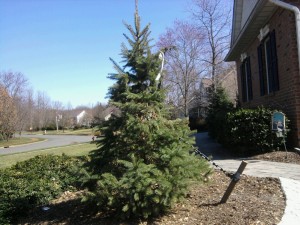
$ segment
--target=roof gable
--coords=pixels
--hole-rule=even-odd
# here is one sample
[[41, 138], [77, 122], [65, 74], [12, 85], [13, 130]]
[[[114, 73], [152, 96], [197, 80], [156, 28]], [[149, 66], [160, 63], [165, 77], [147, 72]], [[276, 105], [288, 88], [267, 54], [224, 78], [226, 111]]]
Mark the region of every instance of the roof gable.
[[241, 27], [243, 27], [246, 23], [251, 13], [255, 7], [259, 0], [248, 0], [246, 1], [242, 1], [242, 8], [241, 23]]
[[269, 20], [274, 13], [278, 7], [267, 0], [235, 0], [234, 3], [233, 21], [232, 28], [231, 47], [225, 59], [227, 61], [233, 61], [240, 57], [241, 52], [245, 52], [248, 46], [259, 34], [259, 30], [263, 28]]
[[233, 30], [232, 41], [236, 40], [237, 37], [242, 28], [245, 24], [249, 17], [251, 13], [255, 7], [259, 0], [235, 0], [234, 3], [234, 14], [232, 32]]

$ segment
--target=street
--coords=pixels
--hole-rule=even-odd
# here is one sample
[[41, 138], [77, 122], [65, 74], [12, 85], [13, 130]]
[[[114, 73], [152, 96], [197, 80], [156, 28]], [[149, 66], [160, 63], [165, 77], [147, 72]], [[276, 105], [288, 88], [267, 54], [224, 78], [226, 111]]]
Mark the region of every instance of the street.
[[88, 142], [92, 141], [92, 136], [67, 135], [22, 135], [22, 137], [29, 137], [42, 138], [46, 139], [46, 140], [39, 142], [28, 144], [16, 146], [11, 146], [8, 148], [0, 148], [0, 155], [10, 154], [35, 150], [50, 148], [69, 145], [74, 144]]

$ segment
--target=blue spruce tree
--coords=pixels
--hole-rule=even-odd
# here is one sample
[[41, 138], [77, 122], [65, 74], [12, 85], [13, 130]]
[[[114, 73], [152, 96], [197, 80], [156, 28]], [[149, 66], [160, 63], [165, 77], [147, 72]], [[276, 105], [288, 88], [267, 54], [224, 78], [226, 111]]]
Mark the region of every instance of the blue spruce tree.
[[131, 36], [124, 34], [129, 46], [122, 45], [123, 68], [112, 60], [117, 73], [110, 74], [110, 78], [115, 80], [115, 84], [109, 89], [110, 104], [116, 106], [120, 111], [120, 115], [114, 116], [100, 129], [104, 137], [99, 144], [99, 149], [93, 154], [94, 173], [98, 175], [97, 185], [93, 191], [93, 199], [102, 208], [110, 209], [123, 217], [147, 217], [156, 215], [166, 210], [186, 195], [190, 181], [204, 179], [203, 175], [210, 170], [208, 164], [190, 152], [194, 143], [186, 120], [170, 120], [164, 102], [165, 96], [164, 91], [161, 87], [158, 75], [161, 69], [161, 53], [155, 54], [151, 53], [149, 24], [144, 29], [140, 29], [140, 19], [136, 3], [134, 26], [124, 23]]

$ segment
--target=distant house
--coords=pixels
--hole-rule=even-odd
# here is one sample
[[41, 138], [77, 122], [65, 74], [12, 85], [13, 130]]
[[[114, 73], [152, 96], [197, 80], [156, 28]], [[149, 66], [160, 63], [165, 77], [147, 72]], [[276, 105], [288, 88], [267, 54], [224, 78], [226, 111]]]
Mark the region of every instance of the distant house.
[[[207, 117], [207, 113], [209, 104], [209, 94], [211, 91], [213, 83], [212, 79], [208, 78], [203, 78], [201, 81], [198, 93], [196, 93], [197, 99], [195, 102], [193, 107], [189, 109], [189, 125], [192, 130], [196, 129], [199, 130], [203, 129], [205, 126], [205, 118]], [[216, 76], [216, 81], [219, 85], [223, 87], [229, 98], [234, 104], [236, 103], [237, 91], [237, 85], [236, 72], [235, 68], [229, 68], [222, 73]]]
[[217, 78], [219, 85], [223, 87], [230, 101], [234, 104], [236, 104], [236, 102], [238, 94], [238, 89], [237, 76], [237, 72], [235, 67], [232, 67], [228, 69], [221, 74], [217, 76]]
[[104, 116], [104, 120], [107, 121], [110, 119], [113, 114], [115, 110], [115, 108], [113, 107], [108, 107], [108, 108], [104, 110], [103, 114]]
[[74, 111], [74, 115], [76, 116], [73, 117], [74, 125], [84, 126], [88, 126], [89, 127], [91, 123], [91, 115], [85, 110], [84, 110], [77, 112], [78, 111]]
[[235, 61], [237, 68], [237, 75], [239, 94], [239, 99], [242, 107], [249, 108], [261, 106], [282, 110], [288, 117], [291, 121], [290, 125], [291, 143], [299, 147], [300, 143], [300, 62], [300, 1], [290, 0], [281, 1], [279, 0], [234, 0], [231, 47], [225, 61]]
[[207, 110], [208, 106], [208, 100], [209, 94], [212, 84], [212, 80], [208, 78], [202, 78], [201, 81], [199, 88], [199, 89], [196, 94], [196, 98], [197, 98], [194, 102], [193, 106], [189, 109], [189, 117], [192, 118], [202, 118], [206, 117]]
[[[212, 86], [213, 82], [212, 79], [208, 78], [202, 78], [197, 96], [198, 100], [194, 103], [194, 105], [189, 111], [189, 116], [192, 117], [196, 117], [194, 118], [200, 117], [205, 118], [206, 116], [209, 103], [209, 94], [211, 91]], [[237, 86], [236, 69], [234, 68], [229, 68], [222, 73], [216, 76], [216, 80], [218, 83], [218, 85], [222, 86], [230, 100], [235, 104], [237, 96], [237, 92], [238, 90]]]
[[79, 113], [76, 117], [76, 122], [77, 124], [81, 124], [83, 121], [86, 114], [87, 114], [85, 110], [83, 110], [83, 111]]

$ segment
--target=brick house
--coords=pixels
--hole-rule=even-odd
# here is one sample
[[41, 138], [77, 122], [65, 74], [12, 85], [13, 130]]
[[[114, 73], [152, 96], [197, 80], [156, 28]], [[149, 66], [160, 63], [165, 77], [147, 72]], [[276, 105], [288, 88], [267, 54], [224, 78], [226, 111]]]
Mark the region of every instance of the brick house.
[[236, 61], [239, 95], [239, 100], [242, 107], [249, 108], [261, 106], [282, 110], [290, 120], [290, 138], [287, 142], [291, 145], [300, 147], [300, 78], [299, 67], [300, 23], [300, 0], [235, 0], [234, 5], [231, 43], [231, 47], [224, 61]]

